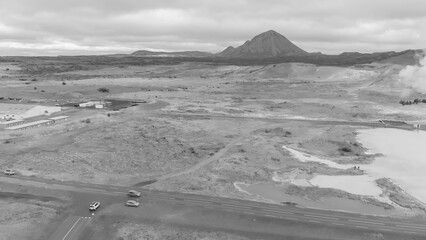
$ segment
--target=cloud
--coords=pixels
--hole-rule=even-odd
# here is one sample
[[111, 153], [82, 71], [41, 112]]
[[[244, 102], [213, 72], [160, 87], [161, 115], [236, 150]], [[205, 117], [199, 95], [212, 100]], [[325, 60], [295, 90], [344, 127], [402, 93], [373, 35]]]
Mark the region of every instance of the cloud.
[[281, 33], [308, 51], [322, 51], [326, 53], [338, 53], [346, 51], [359, 51], [363, 52], [397, 50], [403, 50], [411, 48], [423, 48], [426, 41], [426, 17], [424, 13], [426, 2], [419, 0], [371, 0], [270, 0], [266, 1], [250, 0], [175, 0], [171, 1], [161, 0], [90, 0], [63, 0], [59, 1], [43, 0], [14, 0], [4, 2], [0, 10], [0, 44], [0, 55], [5, 55], [6, 45], [11, 48], [6, 52], [31, 52], [32, 46], [36, 54], [46, 48], [46, 54], [61, 52], [63, 46], [65, 54], [70, 52], [69, 47], [74, 46], [73, 52], [80, 54], [92, 54], [101, 51], [114, 53], [127, 50], [131, 51], [145, 48], [175, 51], [180, 50], [201, 50], [213, 52], [220, 51], [230, 45], [236, 46], [264, 31], [273, 29]]

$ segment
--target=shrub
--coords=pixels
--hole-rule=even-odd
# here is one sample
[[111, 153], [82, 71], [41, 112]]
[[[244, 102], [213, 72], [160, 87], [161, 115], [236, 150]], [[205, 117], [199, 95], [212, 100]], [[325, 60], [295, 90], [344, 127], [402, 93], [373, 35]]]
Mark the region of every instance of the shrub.
[[353, 151], [352, 150], [352, 149], [348, 147], [343, 147], [339, 148], [339, 151], [348, 153]]
[[66, 83], [64, 82], [62, 82], [62, 85], [66, 85]]
[[91, 121], [90, 119], [86, 119], [85, 122], [86, 123], [88, 124], [92, 122]]
[[104, 87], [103, 87], [96, 89], [100, 92], [107, 93], [109, 92], [109, 89]]

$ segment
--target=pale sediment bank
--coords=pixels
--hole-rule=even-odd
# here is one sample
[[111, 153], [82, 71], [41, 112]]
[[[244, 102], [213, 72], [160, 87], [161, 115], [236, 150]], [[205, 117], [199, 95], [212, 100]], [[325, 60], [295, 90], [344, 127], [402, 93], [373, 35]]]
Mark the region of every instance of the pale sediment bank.
[[[420, 131], [413, 131], [385, 128], [375, 129], [359, 130], [357, 137], [358, 141], [371, 153], [380, 154], [372, 163], [360, 165], [364, 173], [363, 175], [316, 175], [312, 176], [308, 179], [284, 179], [274, 173], [273, 180], [282, 184], [281, 186], [273, 183], [245, 184], [242, 183], [234, 184], [239, 190], [249, 194], [255, 195], [278, 202], [288, 200], [309, 207], [318, 207], [316, 204], [301, 198], [284, 193], [283, 189], [286, 184], [293, 184], [299, 186], [298, 182], [304, 180], [300, 187], [308, 187], [308, 184], [321, 188], [328, 188], [341, 190], [351, 194], [368, 197], [372, 197], [381, 202], [400, 208], [399, 206], [392, 202], [376, 181], [377, 179], [384, 178], [390, 179], [403, 189], [408, 195], [417, 199], [421, 203], [426, 202], [426, 190], [423, 185], [426, 181], [426, 148], [423, 146], [426, 141], [426, 132]], [[329, 167], [339, 169], [348, 169], [353, 167], [353, 165], [341, 164], [296, 150], [287, 146], [283, 146], [292, 156], [302, 162], [315, 162], [327, 165]], [[343, 203], [345, 210], [352, 208]]]

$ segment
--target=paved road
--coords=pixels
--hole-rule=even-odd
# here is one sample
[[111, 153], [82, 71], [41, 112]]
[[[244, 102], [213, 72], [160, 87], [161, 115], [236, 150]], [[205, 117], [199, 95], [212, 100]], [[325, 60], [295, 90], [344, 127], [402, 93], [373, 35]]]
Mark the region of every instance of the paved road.
[[413, 125], [409, 124], [386, 124], [378, 121], [356, 121], [334, 120], [310, 119], [299, 118], [295, 117], [284, 117], [280, 118], [262, 117], [238, 116], [227, 115], [211, 114], [199, 114], [173, 113], [156, 113], [155, 115], [159, 117], [171, 117], [175, 118], [177, 117], [197, 119], [232, 119], [251, 120], [255, 120], [273, 122], [277, 123], [284, 122], [294, 121], [303, 122], [313, 123], [323, 125], [346, 125], [355, 126], [378, 127], [384, 127], [406, 129], [415, 129]]
[[[375, 216], [371, 216], [349, 213], [297, 207], [290, 205], [278, 205], [251, 201], [191, 194], [148, 190], [140, 189], [144, 197], [157, 200], [170, 202], [185, 205], [189, 207], [197, 207], [216, 210], [234, 212], [261, 217], [279, 218], [293, 221], [306, 222], [378, 231], [381, 232], [391, 232], [411, 234], [426, 236], [426, 222], [418, 220], [404, 219]], [[129, 189], [128, 187], [91, 184], [72, 182], [63, 182], [51, 180], [35, 179], [30, 177], [16, 176], [10, 177], [0, 177], [0, 181], [15, 184], [76, 192], [86, 194], [91, 194], [103, 198], [106, 196], [124, 196]], [[63, 223], [54, 234], [51, 239], [67, 240], [76, 238], [84, 227], [91, 220], [86, 216], [72, 216]], [[83, 212], [88, 213], [87, 208]]]

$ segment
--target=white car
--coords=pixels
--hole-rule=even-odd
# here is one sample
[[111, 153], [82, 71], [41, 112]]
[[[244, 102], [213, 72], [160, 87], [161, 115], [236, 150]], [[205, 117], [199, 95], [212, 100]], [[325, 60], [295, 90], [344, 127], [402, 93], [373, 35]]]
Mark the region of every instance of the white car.
[[129, 207], [138, 207], [140, 204], [138, 201], [132, 200], [128, 200], [125, 205]]
[[91, 211], [96, 211], [100, 206], [100, 202], [94, 201], [90, 204], [89, 209]]
[[128, 192], [128, 196], [131, 197], [140, 197], [141, 195], [141, 193], [135, 190], [131, 190]]
[[16, 173], [14, 171], [10, 169], [6, 169], [4, 172], [5, 175], [13, 175]]

